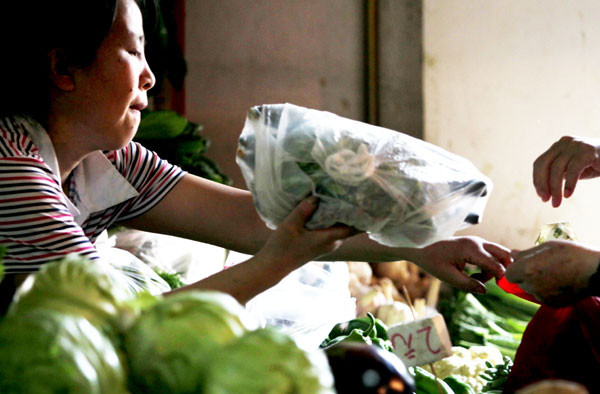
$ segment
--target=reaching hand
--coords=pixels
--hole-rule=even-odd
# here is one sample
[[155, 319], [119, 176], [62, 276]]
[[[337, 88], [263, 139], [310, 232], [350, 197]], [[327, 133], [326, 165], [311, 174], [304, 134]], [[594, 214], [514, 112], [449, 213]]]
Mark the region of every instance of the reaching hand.
[[600, 259], [600, 251], [596, 250], [575, 242], [558, 240], [547, 242], [535, 247], [522, 251], [513, 251], [514, 261], [506, 271], [506, 279], [512, 283], [516, 283], [525, 291], [533, 295], [540, 301], [552, 306], [561, 306], [568, 305], [585, 296], [590, 277], [597, 270]]
[[552, 205], [557, 208], [561, 203], [563, 195], [563, 178], [564, 180], [564, 197], [567, 198], [571, 196], [579, 179], [586, 179], [600, 176], [600, 139], [586, 139], [570, 136], [565, 136], [555, 143], [545, 152], [536, 159], [533, 166], [533, 182], [537, 193], [544, 202], [552, 199]]
[[[505, 271], [505, 267], [511, 263], [510, 250], [497, 244], [491, 243], [479, 237], [469, 236], [471, 237], [458, 237], [435, 243], [424, 248], [414, 262], [429, 273], [457, 288], [467, 291], [485, 293], [486, 289], [482, 283], [494, 277], [501, 277]], [[467, 263], [477, 266], [482, 270], [481, 275], [469, 277], [463, 272]]]

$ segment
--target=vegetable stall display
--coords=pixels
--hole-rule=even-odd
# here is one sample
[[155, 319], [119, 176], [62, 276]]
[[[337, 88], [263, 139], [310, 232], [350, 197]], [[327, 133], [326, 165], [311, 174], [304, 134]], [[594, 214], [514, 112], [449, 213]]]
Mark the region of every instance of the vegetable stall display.
[[64, 259], [46, 264], [37, 273], [30, 275], [19, 289], [7, 314], [0, 322], [0, 392], [36, 394], [55, 393], [117, 394], [122, 393], [261, 393], [268, 392], [279, 393], [334, 394], [334, 378], [323, 350], [302, 348], [284, 333], [260, 326], [233, 297], [224, 293], [209, 291], [190, 291], [165, 297], [152, 295], [146, 292], [133, 294], [120, 278], [121, 274], [109, 265], [90, 261], [82, 257], [70, 256]]

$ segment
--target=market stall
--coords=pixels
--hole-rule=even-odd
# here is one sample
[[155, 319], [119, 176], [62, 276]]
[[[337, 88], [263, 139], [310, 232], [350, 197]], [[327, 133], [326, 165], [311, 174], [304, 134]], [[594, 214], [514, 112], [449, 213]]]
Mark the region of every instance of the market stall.
[[[599, 298], [592, 296], [566, 308], [548, 308], [503, 278], [487, 280], [485, 295], [452, 289], [408, 260], [383, 263], [311, 261], [243, 305], [226, 293], [198, 290], [163, 294], [239, 263], [249, 257], [193, 241], [117, 227], [95, 243], [106, 264], [99, 264], [74, 255], [44, 265], [20, 286], [0, 326], [0, 392], [15, 393], [354, 393], [524, 393], [557, 392], [590, 393], [600, 389], [588, 369], [600, 367], [597, 340]], [[422, 247], [452, 235], [457, 229], [479, 222], [492, 184], [467, 161], [424, 142], [393, 132], [321, 112], [286, 104], [251, 108], [241, 139], [238, 159], [261, 217], [273, 229], [306, 195], [315, 194], [322, 200], [306, 227], [323, 229], [339, 222], [367, 233], [375, 241], [388, 246]], [[552, 239], [574, 239], [566, 226], [559, 224], [548, 228], [536, 242]]]

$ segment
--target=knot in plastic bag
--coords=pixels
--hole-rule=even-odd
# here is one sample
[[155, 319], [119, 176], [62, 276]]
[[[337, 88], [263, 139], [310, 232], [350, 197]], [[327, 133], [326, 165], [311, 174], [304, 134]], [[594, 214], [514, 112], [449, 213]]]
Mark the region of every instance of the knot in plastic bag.
[[375, 172], [375, 160], [374, 156], [370, 154], [366, 145], [361, 143], [358, 148], [357, 152], [345, 148], [328, 156], [325, 161], [325, 171], [336, 181], [342, 184], [353, 186], [357, 185], [364, 180], [370, 177]]

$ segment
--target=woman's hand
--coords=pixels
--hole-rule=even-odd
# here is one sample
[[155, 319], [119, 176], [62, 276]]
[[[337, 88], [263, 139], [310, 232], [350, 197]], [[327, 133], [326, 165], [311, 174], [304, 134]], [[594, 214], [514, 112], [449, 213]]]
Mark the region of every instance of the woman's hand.
[[[552, 205], [557, 208], [561, 203], [563, 195], [566, 199], [571, 196], [579, 179], [587, 179], [600, 176], [600, 139], [586, 139], [570, 136], [564, 136], [535, 160], [533, 167], [533, 182], [537, 193], [544, 202], [552, 199]], [[564, 195], [563, 192], [563, 179], [564, 181]]]
[[171, 293], [193, 289], [209, 289], [221, 291], [228, 293], [244, 304], [257, 295], [275, 285], [291, 272], [306, 263], [333, 251], [339, 247], [344, 239], [356, 233], [349, 226], [338, 226], [321, 230], [307, 230], [304, 226], [316, 208], [318, 199], [311, 197], [298, 205], [270, 236], [264, 246], [253, 256], [244, 262], [237, 264], [190, 285], [173, 290]]
[[[412, 261], [428, 272], [453, 286], [466, 291], [484, 293], [486, 289], [483, 283], [493, 277], [500, 277], [504, 275], [505, 269], [511, 262], [511, 254], [510, 250], [502, 246], [474, 236], [458, 237], [438, 242], [424, 248]], [[467, 263], [475, 265], [481, 269], [481, 274], [470, 277], [463, 272]]]
[[600, 250], [593, 249], [582, 244], [569, 241], [556, 240], [547, 242], [535, 247], [522, 251], [513, 251], [514, 263], [506, 270], [506, 279], [512, 283], [516, 283], [525, 291], [533, 295], [542, 302], [552, 306], [562, 306], [571, 304], [586, 295], [590, 277], [598, 268], [600, 260]]
[[309, 230], [303, 227], [318, 206], [318, 199], [313, 196], [301, 202], [278, 227], [268, 240], [263, 248], [257, 253], [256, 257], [279, 261], [284, 266], [297, 268], [305, 263], [316, 259], [335, 250], [342, 244], [343, 240], [357, 233], [351, 227], [341, 225], [325, 229]]

